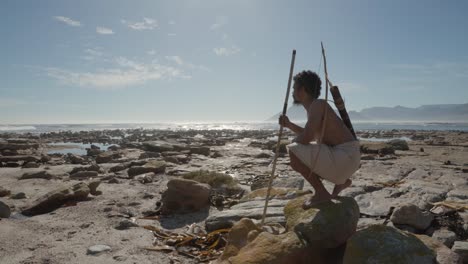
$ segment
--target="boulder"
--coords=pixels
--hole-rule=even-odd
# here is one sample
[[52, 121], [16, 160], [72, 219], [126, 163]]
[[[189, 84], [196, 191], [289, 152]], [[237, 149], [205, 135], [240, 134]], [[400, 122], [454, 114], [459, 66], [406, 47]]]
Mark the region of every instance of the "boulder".
[[11, 194], [11, 191], [1, 186], [0, 187], [0, 197], [2, 197], [7, 196]]
[[413, 204], [406, 204], [402, 205], [394, 210], [392, 215], [390, 219], [394, 224], [408, 225], [420, 230], [424, 230], [429, 227], [434, 217], [430, 212], [424, 212], [415, 205]]
[[37, 156], [23, 155], [19, 155], [15, 156], [0, 156], [0, 163], [3, 162], [7, 163], [8, 162], [15, 162], [19, 161], [28, 162], [38, 162], [42, 159], [41, 158]]
[[39, 198], [30, 205], [26, 207], [22, 210], [22, 214], [30, 216], [47, 213], [52, 211], [58, 208], [65, 203], [69, 201], [78, 201], [86, 199], [90, 191], [88, 185], [82, 182], [71, 185], [65, 185], [58, 188], [50, 192]]
[[71, 163], [74, 164], [81, 164], [85, 162], [85, 159], [83, 157], [70, 153], [68, 153], [67, 156]]
[[318, 264], [323, 263], [310, 255], [314, 252], [307, 248], [307, 245], [299, 237], [295, 232], [289, 232], [279, 235], [274, 235], [266, 232], [262, 232], [250, 243], [248, 245], [241, 248], [237, 255], [229, 258], [227, 263], [236, 264], [254, 264], [252, 263], [261, 264], [274, 264], [293, 263], [297, 264], [306, 263], [316, 263]]
[[234, 224], [229, 232], [226, 245], [221, 256], [220, 256], [219, 260], [225, 260], [229, 258], [238, 254], [240, 249], [245, 246], [248, 242], [250, 242], [255, 238], [251, 235], [250, 237], [253, 239], [249, 240], [249, 234], [257, 233], [257, 235], [262, 231], [251, 219], [247, 218], [243, 218]]
[[96, 156], [96, 163], [100, 164], [101, 163], [108, 163], [115, 159], [119, 159], [121, 156], [120, 152], [108, 151], [106, 152], [101, 153]]
[[0, 202], [0, 218], [6, 218], [10, 217], [11, 213], [11, 210], [9, 206], [1, 201]]
[[407, 141], [400, 139], [394, 139], [387, 142], [390, 146], [392, 146], [394, 150], [400, 150], [404, 151], [409, 150], [409, 147]]
[[162, 202], [161, 213], [165, 214], [176, 213], [194, 212], [206, 207], [209, 206], [209, 197], [211, 189], [210, 185], [199, 183], [195, 181], [183, 179], [171, 179], [167, 184], [167, 189], [162, 195]]
[[210, 154], [210, 149], [209, 147], [199, 146], [197, 147], [190, 147], [190, 153], [193, 154], [198, 154], [206, 156], [209, 156]]
[[452, 247], [453, 243], [457, 240], [457, 236], [454, 232], [449, 230], [445, 228], [437, 230], [436, 229], [432, 235], [432, 239], [436, 240], [442, 243], [447, 247], [449, 248]]
[[311, 199], [309, 194], [290, 201], [284, 208], [284, 212], [287, 222], [286, 226], [288, 231], [294, 231], [301, 234], [308, 243], [314, 247], [325, 248], [335, 248], [345, 243], [348, 238], [355, 233], [360, 214], [358, 205], [354, 199], [350, 197], [340, 197], [327, 202], [320, 203], [309, 209], [305, 210], [301, 206], [307, 199]]
[[37, 171], [27, 172], [22, 175], [19, 179], [20, 180], [37, 178], [44, 179], [50, 179], [54, 176], [48, 172], [44, 170], [40, 170], [42, 171]]
[[416, 237], [422, 241], [425, 245], [433, 251], [436, 255], [437, 264], [461, 264], [461, 257], [457, 254], [455, 253], [442, 243], [428, 236], [424, 235], [416, 235]]
[[174, 151], [178, 151], [187, 149], [187, 146], [183, 144], [177, 143], [170, 143], [163, 141], [148, 141], [142, 143], [143, 149], [147, 151], [155, 152]]
[[400, 231], [392, 227], [381, 225], [374, 225], [357, 232], [347, 241], [345, 252], [343, 260], [343, 264], [397, 263], [435, 263], [436, 258], [436, 254], [414, 235]]
[[141, 166], [134, 166], [128, 169], [127, 174], [128, 172], [129, 177], [133, 177], [137, 175], [153, 172], [154, 173], [164, 173], [166, 168], [166, 163], [163, 161], [154, 160], [147, 162], [145, 165]]
[[[263, 198], [258, 200], [248, 201], [237, 204], [229, 208], [228, 210], [218, 211], [212, 214], [206, 219], [205, 224], [206, 230], [209, 232], [219, 229], [228, 228], [232, 227], [236, 222], [243, 218], [250, 218], [259, 221], [262, 219], [265, 202]], [[265, 218], [265, 223], [276, 223], [285, 224], [286, 222], [283, 211], [284, 207], [288, 202], [288, 200], [273, 199], [269, 201], [267, 212]]]
[[393, 146], [387, 143], [377, 142], [361, 142], [360, 145], [361, 153], [366, 154], [376, 154], [383, 155], [394, 154], [395, 152]]
[[70, 175], [70, 178], [77, 179], [83, 179], [87, 178], [96, 177], [98, 176], [98, 172], [94, 171], [80, 171]]
[[74, 167], [70, 173], [70, 174], [74, 174], [78, 172], [85, 171], [92, 171], [99, 172], [100, 170], [100, 169], [99, 165], [93, 164], [89, 166]]
[[40, 166], [41, 165], [35, 162], [27, 162], [21, 167], [26, 168], [39, 168]]
[[98, 195], [102, 194], [102, 192], [97, 190], [97, 189], [101, 182], [100, 180], [93, 180], [87, 183], [88, 187], [90, 190], [90, 194], [94, 195]]
[[460, 256], [462, 263], [468, 263], [468, 241], [456, 241], [452, 247], [452, 251], [456, 253]]

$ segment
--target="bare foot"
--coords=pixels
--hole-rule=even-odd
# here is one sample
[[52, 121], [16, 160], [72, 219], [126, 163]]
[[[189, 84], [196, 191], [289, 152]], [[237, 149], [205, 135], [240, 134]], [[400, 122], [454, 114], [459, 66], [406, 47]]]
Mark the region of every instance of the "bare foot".
[[348, 187], [352, 184], [352, 181], [349, 179], [348, 178], [344, 184], [337, 185], [336, 184], [332, 193], [332, 197], [335, 198], [336, 198], [341, 191]]
[[328, 193], [324, 194], [320, 194], [322, 195], [315, 194], [311, 199], [305, 201], [302, 206], [303, 209], [306, 210], [313, 207], [314, 206], [324, 202], [330, 201], [332, 198], [332, 196]]

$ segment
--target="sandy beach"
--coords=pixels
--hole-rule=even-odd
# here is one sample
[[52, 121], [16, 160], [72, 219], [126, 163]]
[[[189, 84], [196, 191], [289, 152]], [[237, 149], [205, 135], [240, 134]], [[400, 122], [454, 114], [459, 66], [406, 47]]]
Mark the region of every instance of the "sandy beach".
[[[155, 237], [152, 232], [142, 227], [148, 225], [179, 233], [188, 232], [188, 226], [195, 224], [203, 231], [217, 229], [238, 220], [239, 215], [230, 217], [229, 212], [242, 205], [242, 199], [254, 190], [266, 187], [266, 180], [270, 173], [274, 152], [276, 131], [236, 131], [228, 130], [174, 131], [133, 129], [80, 132], [61, 132], [38, 135], [5, 133], [0, 136], [0, 201], [10, 208], [9, 217], [0, 219], [0, 263], [199, 263], [197, 259], [172, 251], [150, 251], [144, 248], [152, 247]], [[386, 224], [417, 234], [425, 234], [451, 248], [456, 241], [468, 241], [468, 210], [463, 210], [468, 204], [468, 133], [455, 131], [434, 131], [390, 130], [384, 131], [358, 131], [362, 148], [361, 167], [354, 175], [352, 185], [340, 194], [357, 200], [360, 211], [358, 230], [373, 224]], [[233, 193], [226, 189], [209, 192], [211, 203], [203, 208], [182, 213], [176, 208], [169, 213], [161, 215], [161, 203], [169, 181], [182, 178], [185, 173], [205, 170], [231, 175], [238, 183]], [[308, 191], [312, 187], [300, 175], [289, 168], [289, 157], [283, 150], [278, 159], [274, 187]], [[416, 205], [419, 209], [433, 215], [429, 225], [419, 229], [405, 224], [399, 225], [390, 220], [393, 211], [407, 203]], [[57, 203], [51, 203], [38, 209], [33, 206], [49, 192], [71, 188], [88, 188], [84, 197], [77, 194]], [[60, 150], [76, 148], [80, 154], [61, 154]], [[282, 222], [282, 215], [266, 215], [273, 222]], [[291, 139], [292, 134], [286, 134], [284, 145]], [[95, 244], [108, 246], [94, 251]], [[263, 208], [255, 207], [252, 211], [261, 212]], [[330, 190], [334, 186], [326, 182], [326, 187]], [[92, 184], [98, 184], [97, 190], [93, 190]], [[94, 143], [104, 147], [90, 146]], [[81, 148], [71, 143], [82, 144]], [[146, 216], [154, 219], [140, 219]]]

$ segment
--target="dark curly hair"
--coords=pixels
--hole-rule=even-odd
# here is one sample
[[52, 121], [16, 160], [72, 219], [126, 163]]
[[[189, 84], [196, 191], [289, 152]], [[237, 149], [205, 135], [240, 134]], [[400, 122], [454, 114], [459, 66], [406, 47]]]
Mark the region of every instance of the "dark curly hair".
[[320, 78], [315, 72], [309, 71], [303, 71], [301, 72], [300, 72], [294, 76], [294, 84], [295, 86], [304, 87], [305, 90], [312, 98], [316, 99], [320, 96], [321, 86], [321, 82]]

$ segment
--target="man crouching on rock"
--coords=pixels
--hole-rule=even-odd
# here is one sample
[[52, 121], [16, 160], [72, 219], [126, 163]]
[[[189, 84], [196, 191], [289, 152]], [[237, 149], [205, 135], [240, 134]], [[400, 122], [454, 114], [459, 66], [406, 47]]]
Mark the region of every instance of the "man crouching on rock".
[[[337, 197], [340, 192], [351, 185], [352, 181], [349, 179], [354, 172], [358, 170], [360, 163], [360, 154], [359, 143], [326, 101], [318, 98], [320, 94], [321, 86], [321, 82], [320, 78], [316, 73], [309, 71], [304, 71], [299, 73], [294, 77], [293, 94], [294, 104], [301, 104], [305, 109], [307, 113], [307, 122], [303, 128], [291, 122], [287, 116], [280, 116], [279, 121], [280, 125], [288, 128], [296, 133], [296, 137], [288, 147], [290, 158], [290, 164], [293, 169], [298, 172], [312, 185], [315, 190], [314, 196], [303, 204], [303, 208], [307, 209], [319, 203], [331, 200], [333, 198]], [[320, 178], [327, 180], [335, 184], [332, 194], [328, 192], [322, 183]], [[325, 129], [323, 133], [323, 138], [320, 144], [310, 141], [319, 141], [322, 131], [325, 108], [327, 112]]]

